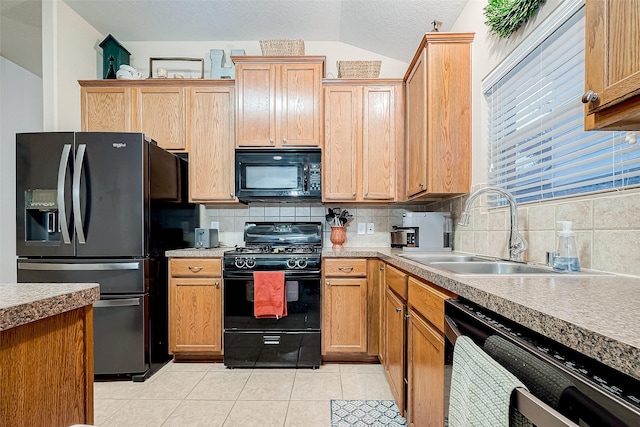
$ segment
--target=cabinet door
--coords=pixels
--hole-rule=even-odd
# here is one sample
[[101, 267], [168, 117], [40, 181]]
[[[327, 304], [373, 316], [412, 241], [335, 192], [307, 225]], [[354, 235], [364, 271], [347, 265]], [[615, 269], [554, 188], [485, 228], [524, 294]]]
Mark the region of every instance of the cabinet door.
[[277, 66], [268, 64], [242, 64], [236, 66], [236, 87], [238, 92], [237, 121], [237, 147], [262, 147], [275, 146], [276, 114], [276, 82]]
[[589, 112], [596, 111], [612, 103], [618, 103], [631, 96], [640, 93], [640, 34], [638, 30], [638, 19], [640, 19], [640, 3], [636, 1], [614, 1], [590, 0], [586, 3], [586, 40], [588, 53], [586, 67], [586, 88], [598, 93], [599, 97], [597, 102], [589, 104]]
[[421, 318], [410, 309], [407, 334], [408, 391], [407, 402], [408, 422], [410, 426], [443, 426], [444, 419], [444, 336]]
[[280, 105], [277, 112], [278, 120], [277, 145], [288, 146], [321, 146], [322, 106], [321, 98], [322, 94], [321, 82], [322, 76], [322, 64], [316, 63], [304, 63], [302, 64], [286, 64], [280, 65], [279, 98]]
[[186, 106], [185, 89], [180, 87], [140, 87], [135, 90], [137, 101], [137, 108], [134, 112], [134, 131], [142, 132], [157, 142], [159, 146], [167, 150], [186, 151]]
[[395, 196], [395, 166], [396, 138], [395, 87], [363, 87], [363, 100], [362, 161], [355, 166], [362, 168], [362, 198], [366, 200], [393, 200]]
[[359, 133], [360, 102], [359, 88], [352, 86], [337, 86], [325, 88], [325, 141], [323, 153], [323, 199], [327, 201], [355, 201], [357, 188], [357, 170], [360, 165], [357, 159], [357, 144], [360, 138]]
[[325, 278], [325, 283], [323, 309], [323, 354], [339, 352], [367, 352], [367, 280], [363, 278]]
[[81, 127], [82, 131], [91, 132], [128, 132], [132, 130], [131, 121], [131, 89], [124, 87], [102, 87], [98, 88], [90, 87], [83, 87], [81, 90], [81, 102], [82, 120]]
[[172, 354], [187, 353], [219, 353], [221, 349], [221, 337], [222, 333], [221, 316], [221, 278], [192, 279], [188, 278], [172, 278], [170, 280], [170, 299], [169, 304], [170, 308], [169, 329], [169, 349]]
[[418, 59], [406, 82], [406, 108], [407, 144], [406, 161], [407, 169], [406, 196], [411, 197], [427, 191], [427, 135], [426, 78], [426, 50], [423, 50]]
[[212, 87], [210, 88], [192, 88], [190, 95], [191, 102], [189, 126], [190, 137], [189, 182], [190, 200], [194, 202], [226, 202], [235, 201], [234, 190], [235, 186], [234, 161], [235, 136], [234, 131], [234, 87]]
[[405, 333], [406, 327], [405, 314], [406, 306], [393, 292], [387, 289], [385, 300], [386, 322], [385, 336], [386, 346], [385, 369], [386, 375], [389, 382], [392, 393], [402, 414], [404, 410], [405, 396]]
[[383, 332], [382, 326], [383, 322], [382, 320], [384, 304], [384, 262], [377, 259], [369, 259], [367, 262], [367, 292], [368, 296], [367, 300], [368, 306], [367, 312], [368, 320], [367, 332], [368, 334], [368, 340], [367, 344], [368, 354], [372, 356], [377, 356], [379, 361], [383, 364], [383, 357], [381, 357], [383, 350], [382, 338]]

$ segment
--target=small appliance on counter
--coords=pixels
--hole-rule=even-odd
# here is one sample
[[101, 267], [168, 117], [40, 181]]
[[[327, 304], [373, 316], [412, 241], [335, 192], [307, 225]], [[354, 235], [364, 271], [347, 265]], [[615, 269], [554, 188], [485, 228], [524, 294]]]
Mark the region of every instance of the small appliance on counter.
[[391, 248], [414, 247], [417, 243], [417, 229], [413, 227], [402, 227], [394, 226], [391, 232]]
[[214, 248], [219, 246], [218, 229], [196, 228], [195, 231], [195, 248], [200, 249], [210, 248]]
[[452, 224], [449, 212], [407, 212], [403, 214], [403, 223], [401, 227], [395, 227], [391, 234], [391, 247], [399, 248], [400, 247], [405, 251], [444, 251], [451, 250]]

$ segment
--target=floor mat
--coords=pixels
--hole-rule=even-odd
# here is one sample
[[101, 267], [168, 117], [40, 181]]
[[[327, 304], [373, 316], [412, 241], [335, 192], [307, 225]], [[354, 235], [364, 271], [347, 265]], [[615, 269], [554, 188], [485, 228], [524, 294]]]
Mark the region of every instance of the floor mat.
[[394, 427], [407, 425], [406, 420], [400, 414], [396, 403], [392, 400], [331, 400], [331, 427], [342, 427], [387, 426]]

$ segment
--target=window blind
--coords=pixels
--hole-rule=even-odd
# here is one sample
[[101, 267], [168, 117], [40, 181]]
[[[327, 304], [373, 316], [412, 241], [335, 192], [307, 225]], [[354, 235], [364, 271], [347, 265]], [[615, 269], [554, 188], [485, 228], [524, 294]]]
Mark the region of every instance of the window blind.
[[[519, 203], [623, 187], [640, 184], [640, 151], [626, 142], [624, 132], [584, 131], [584, 110], [580, 99], [584, 91], [585, 54], [584, 50], [585, 12], [583, 6], [518, 62], [484, 92], [488, 105], [489, 183], [511, 192]], [[501, 197], [493, 201], [504, 202]]]

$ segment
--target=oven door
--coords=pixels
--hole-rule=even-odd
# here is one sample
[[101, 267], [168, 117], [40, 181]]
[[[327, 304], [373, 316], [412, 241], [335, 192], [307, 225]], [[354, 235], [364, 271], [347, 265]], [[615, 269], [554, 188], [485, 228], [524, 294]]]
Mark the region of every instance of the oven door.
[[301, 331], [320, 330], [320, 315], [321, 311], [320, 298], [320, 285], [321, 281], [319, 275], [297, 275], [285, 273], [287, 304], [287, 316], [278, 319], [264, 318], [255, 318], [254, 313], [254, 283], [252, 274], [246, 275], [225, 275], [224, 308], [224, 332], [233, 331]]
[[225, 277], [224, 308], [224, 364], [230, 368], [318, 368], [321, 363], [321, 339], [320, 278], [319, 274], [307, 275], [297, 275], [293, 272], [285, 274], [288, 315], [278, 319], [272, 318], [255, 318], [254, 313], [254, 282], [251, 274], [240, 277], [227, 273]]

